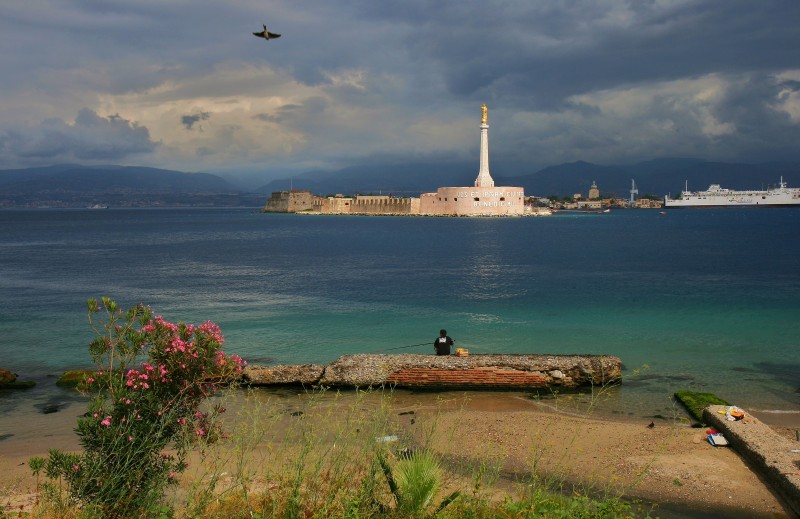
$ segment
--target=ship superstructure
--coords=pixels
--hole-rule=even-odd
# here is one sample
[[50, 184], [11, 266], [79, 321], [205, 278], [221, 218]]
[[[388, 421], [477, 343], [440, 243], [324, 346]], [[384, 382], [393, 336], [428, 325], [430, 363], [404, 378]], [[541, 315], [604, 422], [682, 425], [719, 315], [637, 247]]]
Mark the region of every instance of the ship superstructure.
[[692, 207], [756, 206], [800, 206], [800, 188], [789, 188], [781, 176], [779, 186], [765, 190], [755, 190], [739, 191], [723, 188], [718, 184], [711, 184], [707, 191], [689, 191], [687, 186], [681, 193], [680, 198], [672, 199], [669, 195], [665, 196], [665, 207], [671, 208]]

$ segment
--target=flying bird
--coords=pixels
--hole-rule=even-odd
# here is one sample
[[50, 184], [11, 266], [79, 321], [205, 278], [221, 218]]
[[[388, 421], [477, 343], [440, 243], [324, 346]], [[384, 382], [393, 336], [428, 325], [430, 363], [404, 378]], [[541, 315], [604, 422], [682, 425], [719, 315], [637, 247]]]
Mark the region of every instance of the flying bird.
[[266, 25], [263, 25], [263, 31], [251, 33], [255, 36], [263, 38], [266, 40], [278, 38], [282, 35], [280, 34], [273, 33], [268, 31]]

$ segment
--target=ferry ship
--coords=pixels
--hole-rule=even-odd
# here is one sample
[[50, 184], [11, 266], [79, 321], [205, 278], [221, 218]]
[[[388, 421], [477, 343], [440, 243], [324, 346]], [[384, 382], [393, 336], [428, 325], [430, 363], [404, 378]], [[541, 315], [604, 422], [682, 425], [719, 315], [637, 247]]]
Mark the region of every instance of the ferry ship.
[[765, 206], [769, 207], [782, 206], [800, 206], [800, 188], [789, 188], [781, 176], [778, 187], [761, 190], [737, 191], [723, 188], [718, 184], [711, 184], [707, 190], [694, 192], [688, 190], [688, 185], [682, 192], [680, 198], [672, 199], [669, 195], [665, 196], [664, 206], [668, 208], [697, 207], [723, 207], [746, 206]]

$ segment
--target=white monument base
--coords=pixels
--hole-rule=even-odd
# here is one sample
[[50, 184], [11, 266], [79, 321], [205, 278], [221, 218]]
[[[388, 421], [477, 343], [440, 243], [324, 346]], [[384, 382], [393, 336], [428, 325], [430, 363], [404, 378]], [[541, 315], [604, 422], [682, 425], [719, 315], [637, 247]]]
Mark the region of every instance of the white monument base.
[[420, 214], [438, 216], [503, 216], [524, 215], [524, 188], [520, 187], [441, 187], [434, 193], [423, 193], [420, 197]]

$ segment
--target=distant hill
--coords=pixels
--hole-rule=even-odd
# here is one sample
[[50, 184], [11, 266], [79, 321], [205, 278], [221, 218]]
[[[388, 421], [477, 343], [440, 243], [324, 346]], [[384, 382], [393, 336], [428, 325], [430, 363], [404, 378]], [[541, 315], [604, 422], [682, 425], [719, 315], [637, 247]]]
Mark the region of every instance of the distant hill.
[[[176, 206], [231, 206], [262, 207], [271, 192], [292, 189], [307, 189], [318, 195], [374, 193], [414, 196], [445, 186], [471, 186], [478, 173], [478, 164], [471, 162], [426, 162], [360, 165], [337, 170], [316, 170], [265, 184], [253, 192], [244, 192], [223, 178], [209, 173], [190, 173], [155, 168], [122, 166], [86, 166], [65, 164], [39, 168], [0, 170], [0, 207], [82, 207], [99, 203], [113, 207]], [[492, 175], [497, 185], [522, 186], [528, 195], [549, 196], [567, 196], [577, 193], [587, 194], [592, 181], [596, 181], [603, 196], [627, 197], [634, 178], [640, 194], [661, 195], [680, 192], [687, 180], [691, 190], [706, 189], [712, 182], [734, 189], [760, 188], [776, 184], [782, 175], [790, 186], [800, 187], [800, 163], [772, 163], [752, 164], [711, 162], [695, 159], [668, 158], [623, 165], [599, 165], [581, 161], [551, 166], [522, 174], [529, 169], [527, 165], [494, 161], [491, 167]]]
[[22, 206], [80, 207], [89, 204], [100, 203], [115, 206], [232, 205], [261, 206], [264, 202], [263, 196], [243, 193], [221, 177], [206, 173], [190, 173], [154, 168], [109, 165], [103, 166], [57, 165], [48, 167], [0, 171], [0, 206]]
[[[496, 185], [520, 186], [525, 188], [525, 194], [543, 196], [567, 196], [576, 193], [587, 194], [590, 185], [595, 180], [603, 196], [614, 195], [627, 198], [633, 178], [641, 195], [648, 194], [660, 196], [681, 191], [687, 180], [691, 190], [706, 189], [710, 183], [719, 183], [731, 189], [759, 188], [777, 184], [782, 174], [791, 186], [800, 186], [800, 163], [771, 163], [753, 164], [710, 162], [697, 159], [668, 158], [623, 165], [600, 165], [581, 161], [551, 166], [521, 176], [507, 173], [526, 169], [526, 165], [500, 162], [490, 167]], [[411, 163], [406, 164], [359, 166], [333, 171], [312, 171], [287, 179], [277, 180], [258, 188], [258, 192], [266, 193], [290, 189], [307, 189], [316, 194], [393, 193], [398, 195], [413, 196], [444, 186], [470, 186], [477, 175], [477, 163]]]
[[469, 185], [477, 174], [477, 165], [464, 163], [408, 163], [402, 164], [364, 165], [354, 166], [334, 171], [315, 170], [287, 179], [275, 180], [255, 190], [259, 192], [268, 193], [287, 190], [291, 188], [309, 190], [318, 195], [366, 193], [392, 193], [398, 196], [417, 196], [422, 192], [435, 191], [437, 187], [448, 185]]

